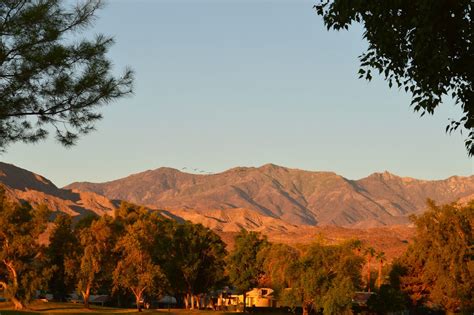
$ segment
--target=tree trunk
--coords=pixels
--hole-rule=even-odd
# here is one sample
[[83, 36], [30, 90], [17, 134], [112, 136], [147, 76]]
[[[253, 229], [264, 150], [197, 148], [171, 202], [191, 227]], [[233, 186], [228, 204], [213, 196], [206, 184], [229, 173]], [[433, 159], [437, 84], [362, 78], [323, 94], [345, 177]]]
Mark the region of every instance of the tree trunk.
[[243, 312], [246, 312], [246, 292], [244, 289], [243, 296]]
[[139, 295], [136, 295], [136, 303], [138, 312], [142, 312], [141, 303], [141, 294], [137, 294]]
[[11, 300], [11, 301], [14, 305], [14, 309], [17, 310], [23, 310], [25, 307], [25, 305], [18, 299], [16, 297], [12, 297]]
[[307, 303], [303, 303], [302, 308], [303, 312], [302, 315], [308, 315], [309, 313], [309, 305]]
[[[14, 304], [15, 310], [21, 310], [25, 308], [25, 307], [24, 303], [17, 298], [16, 297], [16, 293], [17, 295], [19, 285], [18, 284], [18, 275], [15, 268], [14, 269], [13, 263], [5, 260], [3, 260], [3, 262], [11, 274], [11, 276], [13, 281], [11, 293], [12, 297], [11, 298], [12, 303]], [[4, 282], [2, 282], [2, 287], [5, 291], [7, 288], [7, 284]]]
[[189, 295], [187, 292], [184, 297], [185, 307], [186, 310], [188, 310], [189, 306], [189, 302], [188, 297], [189, 299]]
[[15, 310], [22, 310], [25, 308], [25, 304], [16, 297], [16, 293], [18, 292], [18, 281], [15, 273], [13, 281], [13, 293], [11, 299], [11, 300], [14, 305]]
[[223, 302], [222, 293], [221, 293], [218, 298], [217, 303], [217, 310], [221, 311], [223, 308], [222, 309]]
[[193, 310], [194, 310], [195, 304], [195, 298], [194, 294], [191, 293], [190, 296], [191, 294], [191, 305], [190, 309]]
[[382, 282], [382, 273], [383, 261], [381, 260], [379, 261], [378, 276], [378, 288], [380, 289]]
[[200, 295], [196, 295], [195, 300], [196, 298], [196, 306], [199, 311], [201, 307], [201, 300]]
[[371, 278], [370, 271], [370, 258], [368, 259], [367, 278], [367, 282], [368, 280], [367, 285], [368, 290], [369, 294], [371, 292], [370, 283]]
[[90, 286], [89, 284], [86, 288], [85, 293], [84, 291], [82, 292], [83, 296], [84, 306], [87, 310], [88, 309], [90, 308], [89, 300], [90, 296]]

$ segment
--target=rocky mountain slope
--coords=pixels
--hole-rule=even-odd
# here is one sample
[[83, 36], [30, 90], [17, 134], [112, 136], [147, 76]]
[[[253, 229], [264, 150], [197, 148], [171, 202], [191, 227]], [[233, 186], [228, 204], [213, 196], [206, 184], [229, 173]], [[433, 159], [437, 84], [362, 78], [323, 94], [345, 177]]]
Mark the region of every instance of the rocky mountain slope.
[[[199, 175], [184, 173], [172, 168], [161, 168], [140, 173], [106, 183], [73, 183], [64, 188], [87, 192], [93, 192], [114, 200], [125, 200], [155, 208], [178, 211], [184, 216], [200, 216], [202, 220], [207, 220], [216, 225], [229, 219], [233, 223], [240, 225], [250, 216], [242, 212], [244, 209], [261, 220], [275, 219], [282, 224], [319, 226], [328, 225], [363, 228], [408, 223], [408, 215], [423, 212], [428, 197], [439, 203], [474, 199], [474, 176], [466, 177], [454, 176], [444, 180], [431, 181], [400, 177], [387, 172], [374, 174], [359, 180], [350, 180], [331, 172], [316, 172], [293, 169], [268, 164], [261, 167], [238, 167], [221, 173], [209, 175]], [[218, 216], [228, 217], [223, 219]]]
[[85, 192], [61, 189], [57, 187], [50, 181], [42, 176], [17, 167], [13, 165], [0, 162], [0, 182], [8, 197], [15, 200], [24, 200], [34, 205], [43, 204], [53, 211], [57, 211], [67, 213], [72, 216], [79, 216], [91, 213], [94, 213], [98, 215], [111, 214], [118, 205], [105, 197], [92, 192]]
[[[293, 244], [309, 243], [315, 239], [323, 239], [328, 243], [336, 243], [349, 239], [357, 238], [386, 253], [389, 259], [399, 256], [405, 249], [414, 232], [413, 228], [407, 225], [391, 225], [380, 227], [369, 227], [394, 222], [406, 222], [404, 214], [423, 210], [424, 196], [434, 194], [439, 197], [438, 201], [443, 202], [460, 197], [463, 202], [473, 199], [472, 178], [453, 177], [445, 181], [430, 182], [398, 177], [387, 173], [373, 175], [359, 181], [351, 181], [332, 173], [300, 171], [269, 165], [258, 168], [236, 168], [220, 174], [203, 176], [183, 173], [176, 170], [164, 168], [133, 175], [125, 179], [103, 184], [86, 183], [70, 185], [72, 189], [60, 189], [44, 177], [10, 164], [0, 163], [0, 185], [11, 199], [27, 201], [35, 205], [44, 203], [53, 211], [68, 213], [78, 218], [82, 215], [92, 213], [100, 215], [112, 214], [122, 199], [140, 203], [141, 199], [155, 208], [169, 208], [160, 211], [162, 215], [178, 221], [188, 220], [209, 227], [218, 233], [231, 249], [234, 235], [242, 228], [262, 232], [272, 241]], [[337, 217], [337, 213], [344, 213], [342, 223], [348, 212], [353, 219], [363, 214], [377, 219], [367, 219], [349, 223], [350, 228], [321, 224], [322, 218]], [[112, 201], [101, 194], [112, 196]]]

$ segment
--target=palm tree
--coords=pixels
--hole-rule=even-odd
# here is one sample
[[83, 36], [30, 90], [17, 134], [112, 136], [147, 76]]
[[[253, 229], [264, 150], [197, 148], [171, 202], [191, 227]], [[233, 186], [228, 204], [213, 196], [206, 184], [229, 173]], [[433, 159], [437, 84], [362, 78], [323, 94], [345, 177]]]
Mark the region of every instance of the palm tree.
[[378, 252], [376, 256], [377, 261], [379, 262], [378, 271], [377, 287], [380, 288], [382, 284], [382, 271], [383, 265], [386, 260], [386, 257], [384, 252], [382, 251], [380, 252]]
[[370, 273], [371, 271], [370, 266], [371, 260], [375, 255], [376, 252], [375, 249], [371, 247], [367, 247], [365, 250], [365, 254], [367, 258], [367, 284], [368, 292], [371, 292], [370, 283], [371, 279], [371, 275]]
[[363, 247], [363, 242], [358, 239], [353, 239], [355, 240], [351, 240], [350, 243], [351, 248], [355, 251], [356, 255], [360, 255]]

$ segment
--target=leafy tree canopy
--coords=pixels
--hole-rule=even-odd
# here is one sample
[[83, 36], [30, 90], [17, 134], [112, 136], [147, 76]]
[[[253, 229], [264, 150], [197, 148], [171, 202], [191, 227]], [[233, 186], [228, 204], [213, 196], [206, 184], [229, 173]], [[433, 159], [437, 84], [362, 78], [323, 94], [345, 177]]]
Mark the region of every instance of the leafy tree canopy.
[[54, 227], [50, 234], [49, 241], [49, 245], [47, 249], [47, 254], [49, 259], [49, 263], [55, 267], [54, 277], [51, 278], [49, 282], [49, 289], [56, 300], [65, 301], [68, 293], [74, 291], [74, 283], [69, 275], [67, 275], [66, 268], [67, 261], [73, 257], [75, 250], [79, 244], [77, 237], [72, 228], [72, 217], [66, 214], [59, 214], [54, 221]]
[[354, 253], [352, 244], [346, 244], [329, 246], [318, 243], [314, 243], [296, 260], [284, 271], [291, 287], [283, 293], [282, 299], [291, 306], [300, 305], [303, 307], [303, 314], [307, 315], [311, 309], [317, 312], [322, 310], [324, 314], [347, 314], [351, 313], [351, 307], [352, 297], [355, 290], [360, 287], [361, 281], [360, 276], [363, 262], [363, 258], [358, 256]]
[[372, 70], [377, 70], [387, 80], [390, 87], [394, 84], [410, 93], [412, 97], [411, 104], [416, 112], [433, 114], [446, 96], [451, 96], [462, 109], [463, 116], [450, 122], [446, 129], [451, 132], [458, 129], [467, 131], [465, 145], [470, 156], [474, 155], [474, 106], [473, 102], [474, 70], [474, 52], [473, 47], [474, 35], [472, 11], [473, 4], [471, 0], [450, 1], [416, 0], [383, 1], [371, 0], [364, 1], [344, 0], [321, 0], [315, 7], [317, 14], [322, 16], [328, 29], [340, 30], [347, 29], [354, 22], [361, 23], [365, 29], [364, 37], [368, 42], [368, 48], [360, 57], [360, 76], [370, 81], [372, 77]]
[[51, 269], [46, 267], [45, 248], [38, 243], [39, 235], [45, 231], [47, 222], [50, 212], [46, 207], [41, 206], [37, 208], [33, 208], [28, 204], [19, 204], [8, 201], [2, 189], [0, 192], [0, 289], [4, 290], [5, 296], [12, 301], [16, 309], [23, 309], [34, 297], [36, 290], [46, 287], [48, 279], [51, 275]]
[[95, 11], [101, 7], [102, 0], [84, 0], [73, 7], [69, 7], [64, 0], [8, 0], [0, 2], [0, 149], [4, 150], [9, 143], [20, 141], [33, 142], [46, 138], [50, 130], [54, 131], [58, 141], [64, 145], [73, 145], [81, 134], [86, 134], [94, 129], [94, 123], [102, 117], [97, 108], [132, 92], [133, 73], [128, 69], [121, 77], [114, 77], [111, 72], [111, 62], [105, 57], [113, 42], [113, 38], [98, 34], [94, 40], [83, 39], [74, 40], [75, 35], [91, 25], [95, 17]]
[[269, 245], [267, 239], [259, 233], [242, 229], [235, 237], [235, 247], [228, 257], [228, 270], [230, 281], [238, 290], [243, 291], [244, 299], [244, 313], [246, 308], [246, 291], [257, 286], [264, 274], [263, 269], [262, 260], [258, 258], [259, 252]]
[[115, 288], [121, 287], [130, 290], [134, 294], [137, 307], [141, 312], [141, 302], [145, 293], [158, 295], [162, 293], [167, 285], [167, 280], [160, 266], [155, 263], [153, 259], [153, 250], [156, 231], [155, 226], [146, 220], [139, 220], [134, 223], [127, 226], [124, 235], [119, 238], [116, 248], [120, 257], [113, 273], [113, 277]]
[[106, 280], [111, 273], [115, 262], [113, 254], [113, 250], [115, 245], [115, 237], [113, 221], [111, 217], [105, 216], [92, 222], [91, 226], [80, 229], [79, 235], [80, 249], [72, 259], [70, 259], [66, 267], [68, 275], [75, 278], [77, 291], [82, 295], [86, 309], [89, 308], [89, 298], [93, 291], [96, 290], [101, 282]]
[[[194, 303], [194, 296], [198, 294], [207, 292], [221, 282], [224, 278], [225, 260], [227, 253], [225, 249], [225, 245], [218, 235], [209, 229], [200, 224], [193, 224], [189, 222], [175, 225], [171, 233], [171, 239], [167, 250], [171, 257], [166, 258], [167, 273], [170, 280], [174, 285], [176, 293], [185, 293], [185, 303], [187, 303], [189, 297]], [[193, 302], [190, 308], [194, 307]]]
[[96, 221], [101, 218], [100, 217], [94, 213], [95, 214], [87, 214], [81, 217], [74, 225], [74, 232], [76, 233], [80, 233], [80, 230], [90, 227], [94, 221]]
[[290, 287], [293, 285], [289, 282], [289, 278], [286, 272], [292, 264], [299, 259], [300, 253], [297, 249], [285, 244], [274, 244], [273, 243], [265, 247], [257, 253], [257, 258], [261, 265], [263, 270], [264, 276], [260, 281], [260, 285], [268, 287], [271, 287], [276, 290]]
[[428, 205], [429, 209], [422, 215], [413, 218], [417, 231], [414, 242], [400, 259], [396, 261], [398, 273], [402, 275], [399, 281], [401, 289], [409, 294], [414, 304], [423, 304], [434, 307], [438, 306], [448, 311], [454, 312], [461, 309], [466, 310], [474, 310], [474, 297], [472, 289], [474, 285], [474, 239], [473, 235], [474, 219], [474, 202], [464, 206], [453, 204], [438, 206], [430, 201]]
[[124, 201], [122, 201], [119, 207], [114, 212], [114, 216], [115, 220], [118, 224], [123, 226], [127, 224], [131, 224], [142, 218], [148, 214], [149, 212], [145, 207], [137, 205]]
[[393, 313], [401, 311], [406, 310], [408, 305], [406, 296], [397, 288], [389, 284], [383, 284], [379, 289], [376, 294], [373, 295], [368, 299], [367, 304], [369, 310], [377, 314], [382, 314]]
[[229, 268], [228, 268], [230, 280], [239, 290], [244, 291], [248, 290], [257, 286], [261, 277], [263, 274], [262, 261], [257, 259], [259, 251], [268, 246], [267, 240], [259, 233], [243, 229], [235, 236], [235, 248], [230, 254], [228, 260]]

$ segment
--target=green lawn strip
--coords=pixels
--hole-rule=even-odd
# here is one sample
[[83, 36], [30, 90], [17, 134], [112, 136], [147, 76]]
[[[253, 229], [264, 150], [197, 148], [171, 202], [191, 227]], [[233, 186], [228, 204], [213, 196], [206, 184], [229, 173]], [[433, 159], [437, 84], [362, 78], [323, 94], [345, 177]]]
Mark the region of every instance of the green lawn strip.
[[139, 313], [134, 309], [124, 309], [107, 307], [93, 306], [89, 309], [85, 309], [82, 304], [66, 303], [47, 302], [35, 301], [29, 305], [27, 310], [19, 311], [13, 310], [11, 303], [0, 303], [0, 315], [9, 314], [45, 314], [43, 315], [50, 314], [58, 315], [63, 314], [71, 315], [78, 314], [87, 314], [91, 315], [98, 314], [122, 314], [120, 313], [128, 314]]
[[[35, 314], [50, 315], [66, 315], [85, 314], [89, 315], [102, 314], [140, 314], [136, 309], [127, 309], [97, 306], [93, 305], [90, 309], [85, 309], [82, 304], [49, 302], [45, 303], [46, 302], [35, 301], [29, 305], [28, 309], [20, 311], [14, 310], [12, 304], [7, 302], [0, 303], [0, 315], [17, 315], [15, 314], [24, 315]], [[224, 315], [234, 314], [232, 313], [217, 311], [173, 309], [170, 310], [166, 309], [161, 309], [159, 310], [143, 310], [142, 314], [151, 315], [155, 314], [164, 315]]]
[[[20, 311], [13, 310], [12, 304], [5, 302], [0, 304], [0, 315], [69, 315], [77, 315], [116, 314], [123, 314], [130, 315], [134, 314], [155, 315], [234, 315], [237, 313], [230, 312], [206, 310], [164, 309], [158, 309], [148, 310], [144, 309], [142, 313], [139, 312], [135, 309], [126, 309], [107, 307], [93, 306], [89, 309], [85, 309], [82, 304], [49, 302], [45, 303], [45, 302], [36, 301], [31, 304], [28, 310]], [[281, 314], [275, 313], [272, 315], [279, 315]], [[260, 315], [257, 313], [252, 313], [255, 315]]]

